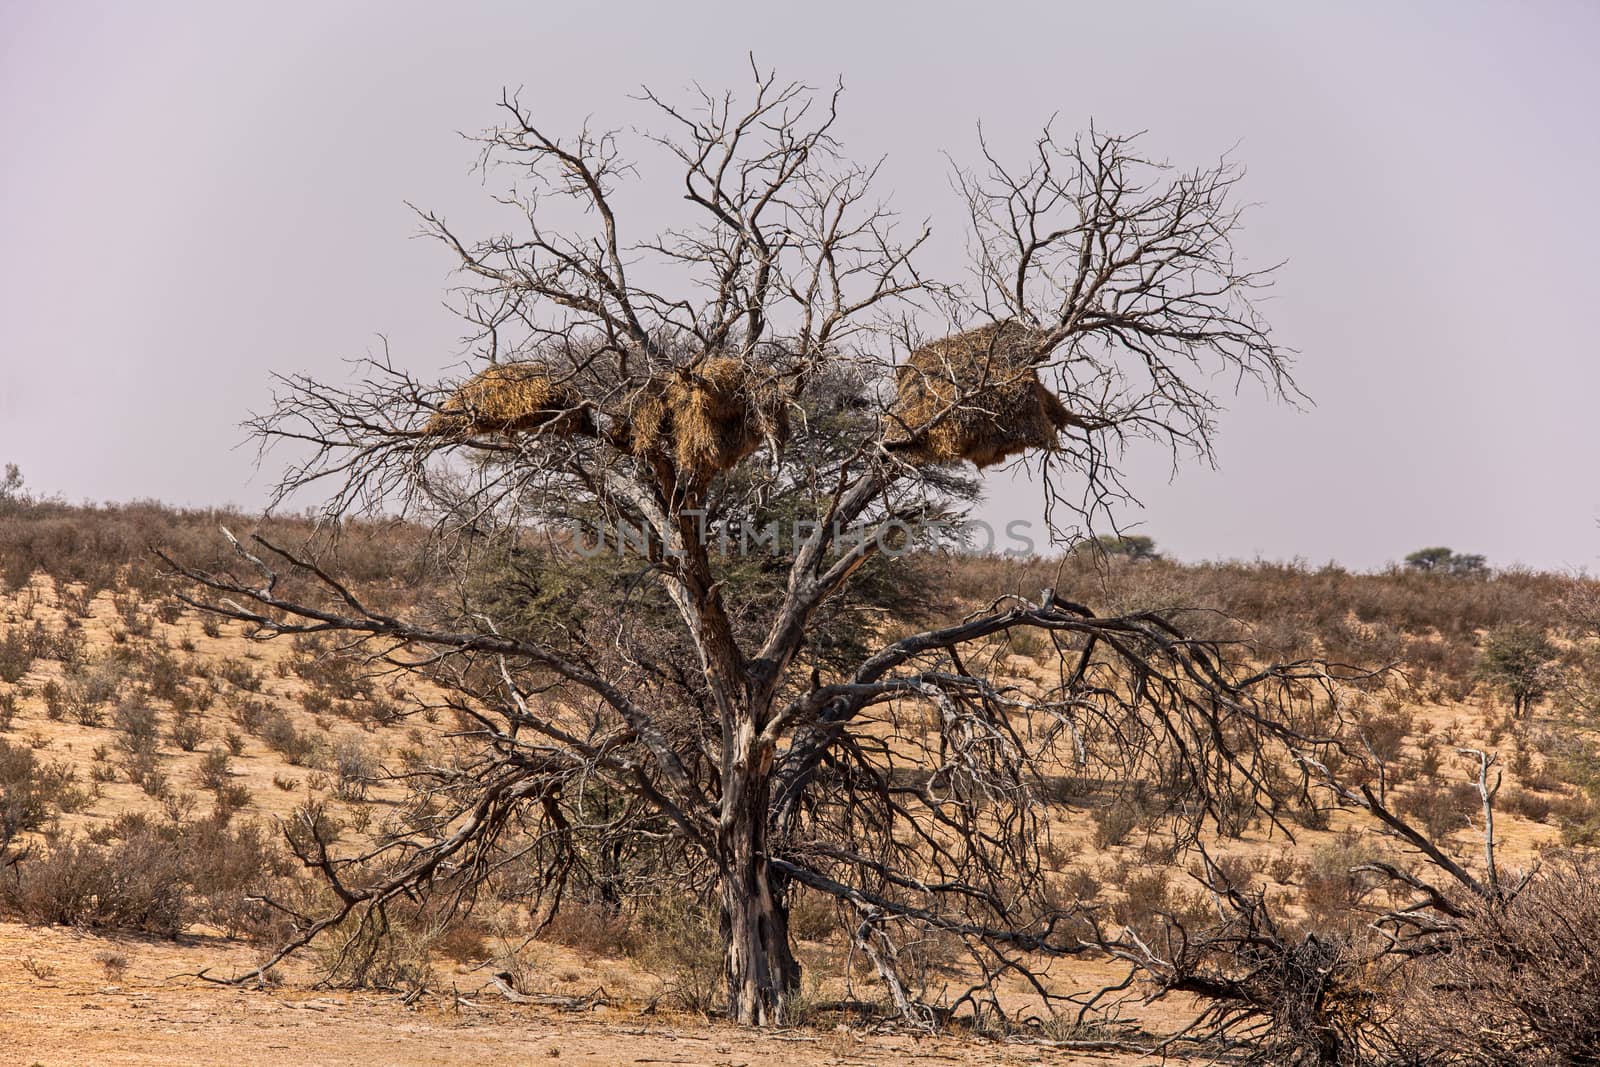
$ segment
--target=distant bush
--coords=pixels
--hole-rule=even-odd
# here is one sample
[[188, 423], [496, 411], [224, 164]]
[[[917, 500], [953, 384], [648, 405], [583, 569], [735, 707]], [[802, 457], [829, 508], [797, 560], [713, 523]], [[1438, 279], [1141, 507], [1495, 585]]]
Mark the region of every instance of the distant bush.
[[32, 749], [0, 740], [0, 842], [8, 841], [17, 833], [39, 829], [58, 809], [61, 793], [71, 785], [71, 771], [64, 765], [42, 765]]
[[268, 890], [291, 895], [302, 892], [297, 862], [255, 821], [232, 829], [225, 818], [207, 817], [194, 822], [156, 820], [136, 811], [98, 825], [84, 840], [65, 838], [30, 851], [0, 879], [0, 914], [26, 921], [102, 929], [133, 930], [172, 938], [198, 920], [221, 928], [225, 934], [277, 941], [285, 931], [285, 919], [258, 899]]
[[175, 712], [169, 730], [169, 735], [175, 746], [185, 752], [194, 752], [205, 735], [203, 721], [201, 717], [190, 712]]
[[331, 755], [331, 768], [335, 776], [334, 794], [345, 801], [365, 800], [370, 784], [379, 771], [377, 758], [372, 749], [359, 738], [346, 736], [335, 743]]
[[139, 673], [154, 698], [169, 701], [177, 701], [182, 694], [182, 685], [187, 675], [185, 668], [178, 658], [160, 649], [147, 649], [142, 652], [139, 661]]
[[1105, 555], [1121, 557], [1137, 561], [1157, 560], [1161, 558], [1153, 538], [1145, 535], [1115, 535], [1108, 534], [1097, 537], [1095, 544]]
[[1144, 815], [1139, 804], [1131, 798], [1118, 796], [1113, 798], [1106, 806], [1093, 811], [1091, 817], [1095, 827], [1094, 836], [1095, 848], [1102, 849], [1123, 844], [1140, 823]]
[[1357, 736], [1374, 758], [1386, 764], [1394, 764], [1400, 759], [1405, 741], [1413, 731], [1415, 722], [1413, 713], [1408, 709], [1397, 707], [1385, 711], [1364, 713], [1357, 721]]
[[297, 729], [291, 719], [282, 711], [272, 711], [266, 716], [261, 725], [260, 734], [263, 741], [293, 766], [305, 766], [310, 762], [318, 747], [315, 739]]
[[1333, 842], [1316, 848], [1302, 864], [1300, 874], [1300, 900], [1314, 925], [1330, 929], [1335, 929], [1361, 920], [1353, 914], [1379, 884], [1376, 875], [1355, 869], [1374, 858], [1374, 853], [1356, 833], [1345, 831]]
[[59, 690], [61, 705], [66, 714], [81, 725], [95, 727], [103, 725], [106, 718], [106, 706], [117, 693], [122, 680], [122, 671], [115, 663], [108, 660], [100, 660], [92, 663], [82, 662], [68, 666], [63, 672], [62, 684]]
[[240, 691], [254, 693], [260, 692], [264, 683], [264, 679], [261, 673], [242, 660], [230, 657], [222, 661], [217, 669], [218, 676]]
[[33, 644], [20, 628], [11, 628], [0, 641], [0, 681], [12, 684], [19, 682], [30, 669], [34, 658]]
[[195, 771], [195, 781], [201, 788], [215, 792], [219, 792], [225, 788], [229, 781], [231, 774], [230, 765], [231, 761], [229, 751], [224, 747], [216, 744], [202, 759]]
[[1481, 805], [1481, 799], [1474, 785], [1460, 782], [1446, 785], [1430, 781], [1412, 787], [1398, 802], [1399, 811], [1419, 823], [1430, 839], [1439, 841], [1467, 824], [1472, 814]]
[[1499, 807], [1509, 813], [1537, 822], [1544, 822], [1551, 818], [1557, 808], [1557, 801], [1553, 798], [1525, 790], [1507, 790], [1498, 799]]
[[114, 725], [121, 733], [118, 742], [119, 746], [129, 753], [141, 753], [158, 749], [160, 721], [158, 713], [136, 695], [131, 695], [118, 703], [114, 717]]
[[631, 956], [638, 952], [644, 941], [643, 932], [631, 917], [605, 905], [571, 902], [562, 905], [541, 931], [541, 938], [574, 949], [588, 957], [621, 958]]
[[231, 718], [246, 734], [254, 736], [260, 734], [268, 720], [273, 716], [273, 712], [264, 702], [255, 699], [245, 698], [234, 704], [231, 711]]

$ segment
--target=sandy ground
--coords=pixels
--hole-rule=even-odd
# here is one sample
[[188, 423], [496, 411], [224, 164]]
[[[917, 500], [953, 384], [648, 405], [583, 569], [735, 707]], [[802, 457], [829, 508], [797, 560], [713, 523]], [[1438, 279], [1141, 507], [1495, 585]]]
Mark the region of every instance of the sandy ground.
[[[407, 1007], [397, 997], [324, 991], [293, 984], [259, 992], [219, 986], [188, 977], [202, 965], [224, 972], [251, 962], [247, 949], [191, 938], [179, 943], [127, 937], [107, 938], [70, 930], [0, 924], [0, 1065], [23, 1067], [272, 1065], [276, 1067], [448, 1067], [494, 1063], [559, 1063], [585, 1065], [672, 1064], [732, 1067], [879, 1064], [1132, 1064], [1135, 1059], [1027, 1045], [944, 1038], [807, 1031], [752, 1033], [690, 1017], [641, 1014], [637, 1008], [610, 1008], [580, 1014], [507, 1004], [477, 979], [458, 985], [459, 998], [446, 993]], [[111, 953], [128, 959], [127, 971], [111, 984], [98, 958]]]

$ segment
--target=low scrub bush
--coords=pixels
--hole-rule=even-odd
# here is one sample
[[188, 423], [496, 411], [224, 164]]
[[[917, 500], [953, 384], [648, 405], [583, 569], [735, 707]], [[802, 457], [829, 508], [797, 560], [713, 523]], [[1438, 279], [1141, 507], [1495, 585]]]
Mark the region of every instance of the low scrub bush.
[[169, 728], [169, 736], [176, 747], [185, 752], [194, 752], [206, 735], [201, 717], [190, 712], [175, 712]]
[[1505, 903], [1474, 902], [1450, 941], [1449, 950], [1424, 959], [1420, 979], [1412, 984], [1403, 1021], [1415, 1062], [1449, 1062], [1494, 1067], [1548, 1067], [1600, 1063], [1600, 954], [1594, 947], [1595, 930], [1600, 929], [1600, 856], [1570, 854], [1545, 857], [1541, 870], [1525, 888]]
[[1300, 873], [1300, 901], [1313, 925], [1325, 929], [1337, 930], [1361, 919], [1356, 912], [1376, 888], [1378, 881], [1376, 875], [1355, 869], [1374, 858], [1373, 850], [1356, 834], [1347, 830], [1330, 843], [1320, 846], [1302, 863]]
[[269, 712], [261, 724], [260, 735], [263, 741], [293, 766], [305, 766], [310, 764], [318, 747], [315, 738], [297, 729], [289, 716], [280, 711]]
[[30, 748], [0, 740], [0, 843], [10, 840], [16, 833], [40, 829], [57, 811], [78, 807], [71, 768], [64, 764], [43, 764]]
[[1123, 844], [1143, 820], [1142, 807], [1131, 797], [1117, 796], [1104, 807], [1096, 809], [1091, 816], [1095, 826], [1094, 837], [1095, 848], [1102, 849]]
[[335, 743], [331, 755], [332, 769], [335, 776], [334, 794], [340, 799], [347, 801], [360, 801], [365, 799], [370, 785], [379, 770], [377, 759], [371, 748], [361, 738], [345, 737]]
[[255, 821], [234, 828], [215, 816], [188, 823], [176, 816], [164, 822], [135, 811], [98, 826], [85, 839], [65, 838], [29, 852], [0, 881], [0, 913], [25, 921], [175, 936], [197, 920], [220, 928], [229, 936], [276, 940], [284, 933], [284, 918], [259, 900], [265, 892], [291, 897], [306, 890], [298, 863]]
[[63, 840], [18, 864], [13, 878], [0, 880], [0, 909], [27, 921], [89, 928], [135, 930], [172, 938], [185, 929], [192, 915], [185, 893], [184, 861], [179, 845], [148, 833], [103, 846], [71, 839]]
[[1441, 840], [1467, 824], [1472, 814], [1480, 809], [1481, 799], [1475, 787], [1468, 783], [1457, 783], [1446, 785], [1429, 781], [1413, 787], [1399, 800], [1398, 807], [1400, 812], [1418, 823], [1430, 839]]
[[31, 668], [34, 658], [34, 650], [32, 644], [19, 627], [13, 627], [0, 640], [0, 680], [10, 684], [17, 684]]
[[241, 659], [230, 657], [221, 662], [217, 669], [218, 676], [241, 692], [257, 693], [261, 691], [264, 681], [263, 675]]

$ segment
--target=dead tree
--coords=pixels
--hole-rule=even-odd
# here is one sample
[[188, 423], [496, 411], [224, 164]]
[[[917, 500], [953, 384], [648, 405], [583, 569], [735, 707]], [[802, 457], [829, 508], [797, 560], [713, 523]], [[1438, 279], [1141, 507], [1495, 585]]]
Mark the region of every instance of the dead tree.
[[[533, 405], [515, 419], [475, 403], [473, 390], [422, 381], [381, 356], [354, 386], [286, 377], [274, 408], [251, 423], [261, 443], [291, 452], [279, 500], [322, 489], [330, 521], [374, 510], [432, 524], [430, 558], [452, 578], [455, 595], [402, 618], [368, 603], [317, 553], [259, 539], [241, 542], [235, 574], [173, 565], [199, 587], [191, 601], [254, 626], [259, 637], [324, 633], [360, 643], [379, 663], [446, 682], [476, 747], [471, 758], [411, 770], [433, 803], [427, 823], [365, 857], [338, 859], [308, 825], [301, 853], [325, 874], [341, 905], [328, 916], [302, 916], [292, 947], [354, 914], [370, 914], [425, 886], [470, 887], [492, 874], [515, 836], [553, 902], [600, 842], [716, 902], [724, 938], [730, 1016], [744, 1024], [775, 1024], [799, 976], [787, 923], [796, 892], [835, 898], [906, 1017], [995, 1008], [998, 979], [1020, 973], [1049, 1005], [1060, 997], [1041, 976], [1041, 960], [1083, 950], [1075, 909], [1049, 897], [1039, 851], [1051, 831], [1041, 797], [1061, 773], [1167, 775], [1175, 803], [1202, 819], [1236, 783], [1262, 787], [1263, 749], [1296, 740], [1280, 711], [1319, 684], [1315, 668], [1240, 668], [1236, 649], [1192, 639], [1164, 615], [1103, 618], [1046, 590], [999, 596], [955, 621], [888, 641], [875, 620], [918, 590], [905, 549], [939, 544], [973, 486], [960, 461], [911, 463], [884, 446], [885, 434], [925, 431], [893, 419], [896, 365], [929, 338], [1015, 323], [1026, 350], [970, 376], [927, 421], [982, 414], [1001, 373], [1037, 375], [1068, 413], [1055, 440], [1028, 453], [1061, 538], [1124, 492], [1117, 461], [1132, 438], [1205, 453], [1213, 428], [1212, 380], [1250, 378], [1292, 397], [1287, 361], [1250, 301], [1269, 278], [1234, 263], [1237, 167], [1227, 161], [1183, 172], [1141, 154], [1138, 140], [1095, 131], [1066, 140], [1046, 129], [1014, 167], [985, 145], [981, 170], [959, 174], [976, 262], [964, 285], [928, 277], [918, 263], [929, 230], [903, 228], [872, 190], [873, 169], [848, 162], [834, 136], [838, 95], [756, 74], [750, 98], [705, 94], [682, 105], [644, 94], [661, 128], [626, 155], [620, 132], [554, 136], [519, 99], [501, 99], [502, 123], [478, 138], [485, 173], [511, 176], [508, 232], [472, 240], [429, 211], [419, 217], [459, 266], [458, 304], [476, 361], [516, 367]], [[963, 944], [978, 978], [944, 1006], [922, 1003], [903, 979], [902, 947], [923, 934]], [[644, 176], [682, 188], [682, 216], [650, 223], [625, 217], [626, 183]], [[1055, 680], [1030, 689], [1007, 674], [1003, 645], [1027, 630], [1048, 648]], [[591, 553], [594, 530], [626, 533], [628, 553]]]

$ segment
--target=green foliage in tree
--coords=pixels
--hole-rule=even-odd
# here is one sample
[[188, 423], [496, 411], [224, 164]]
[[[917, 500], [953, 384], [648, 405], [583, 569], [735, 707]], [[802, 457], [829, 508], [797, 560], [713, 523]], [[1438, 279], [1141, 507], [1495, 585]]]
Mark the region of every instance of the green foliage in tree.
[[1554, 664], [1558, 653], [1542, 630], [1526, 625], [1514, 624], [1495, 628], [1487, 636], [1480, 656], [1479, 673], [1485, 680], [1502, 688], [1512, 698], [1516, 717], [1523, 718], [1531, 706], [1549, 692], [1556, 679]]
[[1101, 551], [1111, 556], [1118, 556], [1138, 561], [1160, 559], [1160, 555], [1156, 550], [1154, 538], [1144, 535], [1116, 535], [1104, 534], [1097, 537], [1097, 543]]
[[4, 470], [4, 477], [0, 481], [0, 512], [15, 504], [22, 503], [27, 499], [24, 490], [24, 479], [18, 466], [13, 463], [6, 463]]
[[1481, 575], [1487, 572], [1486, 558], [1482, 555], [1457, 553], [1445, 546], [1432, 546], [1409, 554], [1405, 559], [1406, 565], [1414, 570], [1457, 577], [1465, 577]]

